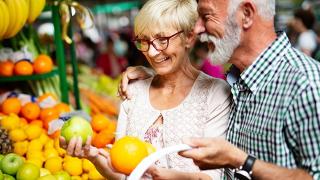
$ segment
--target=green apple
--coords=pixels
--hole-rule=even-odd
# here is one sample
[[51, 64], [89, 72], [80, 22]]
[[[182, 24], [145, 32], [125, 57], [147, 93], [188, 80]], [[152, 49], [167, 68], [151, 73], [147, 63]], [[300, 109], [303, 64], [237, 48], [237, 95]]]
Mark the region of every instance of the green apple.
[[23, 158], [18, 155], [14, 153], [9, 153], [11, 154], [4, 155], [6, 156], [2, 159], [1, 164], [2, 169], [3, 173], [7, 174], [12, 175], [14, 176], [17, 172], [20, 167], [21, 167], [23, 163]]
[[2, 170], [1, 163], [1, 162], [4, 157], [4, 155], [0, 154], [0, 170]]
[[86, 142], [88, 136], [92, 136], [93, 135], [93, 131], [89, 122], [83, 118], [79, 116], [73, 116], [67, 121], [66, 121], [62, 127], [61, 132], [61, 136], [63, 136], [67, 142], [68, 144], [72, 137], [81, 137], [82, 139], [82, 144], [84, 145]]
[[63, 171], [60, 171], [54, 174], [54, 175], [56, 179], [57, 180], [71, 180], [71, 178], [69, 174], [67, 172]]
[[40, 168], [40, 177], [51, 174], [51, 173], [48, 169], [42, 168]]
[[12, 176], [7, 174], [4, 174], [4, 179], [2, 180], [14, 180], [16, 179]]
[[56, 180], [55, 176], [54, 176], [50, 174], [43, 176], [37, 179], [38, 180]]
[[0, 180], [3, 180], [4, 179], [4, 175], [0, 169]]
[[40, 168], [35, 165], [31, 163], [26, 163], [22, 165], [19, 169], [16, 176], [17, 180], [37, 180], [40, 176]]

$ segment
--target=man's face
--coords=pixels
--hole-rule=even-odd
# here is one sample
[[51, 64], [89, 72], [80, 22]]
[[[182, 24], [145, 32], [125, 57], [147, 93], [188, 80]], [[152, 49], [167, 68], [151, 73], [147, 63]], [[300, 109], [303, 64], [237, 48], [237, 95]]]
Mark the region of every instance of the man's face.
[[208, 42], [209, 52], [209, 58], [213, 64], [222, 64], [227, 63], [230, 59], [235, 49], [239, 46], [240, 42], [241, 29], [238, 25], [234, 13], [228, 13], [228, 0], [199, 0], [198, 7], [200, 18], [196, 26], [195, 31], [200, 34], [200, 40]]

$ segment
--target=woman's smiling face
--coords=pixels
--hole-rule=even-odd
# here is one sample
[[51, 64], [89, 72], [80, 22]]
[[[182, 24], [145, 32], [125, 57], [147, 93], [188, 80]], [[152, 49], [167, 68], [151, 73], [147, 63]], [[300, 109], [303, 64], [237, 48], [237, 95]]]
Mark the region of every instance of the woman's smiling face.
[[[188, 61], [189, 50], [188, 46], [185, 40], [189, 37], [186, 37], [184, 33], [177, 29], [173, 28], [169, 28], [164, 31], [161, 31], [153, 33], [143, 33], [144, 35], [139, 37], [146, 40], [154, 42], [149, 44], [149, 49], [143, 53], [151, 66], [155, 70], [157, 74], [161, 75], [165, 75], [173, 73], [183, 68], [186, 61]], [[168, 42], [167, 48], [163, 50], [156, 50], [161, 48], [156, 44], [164, 43]], [[155, 44], [156, 48], [152, 45]]]

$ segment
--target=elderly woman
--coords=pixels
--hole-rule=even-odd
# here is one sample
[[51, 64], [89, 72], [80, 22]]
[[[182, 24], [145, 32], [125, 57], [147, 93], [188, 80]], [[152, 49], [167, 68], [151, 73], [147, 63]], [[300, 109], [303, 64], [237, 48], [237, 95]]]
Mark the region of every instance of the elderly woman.
[[[189, 53], [194, 43], [196, 36], [192, 31], [198, 16], [197, 11], [197, 5], [195, 0], [149, 0], [143, 7], [135, 19], [134, 30], [136, 36], [134, 41], [138, 50], [142, 51], [155, 73], [153, 77], [130, 84], [128, 88], [132, 98], [122, 103], [118, 121], [117, 134], [117, 139], [127, 135], [134, 136], [151, 143], [157, 148], [161, 148], [181, 143], [182, 138], [186, 136], [207, 137], [224, 137], [227, 128], [230, 105], [230, 91], [228, 86], [224, 81], [210, 77], [202, 72], [193, 67], [189, 59]], [[202, 171], [195, 165], [191, 159], [184, 158], [175, 153], [169, 155], [155, 163], [156, 164], [147, 171], [154, 179], [220, 179], [222, 173], [221, 170]], [[110, 163], [104, 163], [109, 159], [108, 155], [103, 156], [99, 154], [97, 149], [90, 147], [91, 151], [77, 152], [76, 144], [82, 143], [78, 139], [77, 143], [69, 144], [69, 154], [83, 154], [89, 158], [106, 178], [120, 178], [124, 177], [113, 171]]]

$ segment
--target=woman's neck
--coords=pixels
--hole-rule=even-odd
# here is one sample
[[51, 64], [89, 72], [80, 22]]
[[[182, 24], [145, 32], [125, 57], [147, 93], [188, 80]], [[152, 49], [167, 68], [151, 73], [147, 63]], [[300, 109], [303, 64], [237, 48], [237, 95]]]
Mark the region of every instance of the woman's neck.
[[170, 89], [175, 90], [173, 89], [181, 88], [192, 85], [198, 76], [200, 72], [199, 70], [198, 70], [190, 64], [190, 65], [187, 66], [173, 73], [165, 75], [156, 75], [152, 83], [152, 86], [155, 88], [163, 88]]

